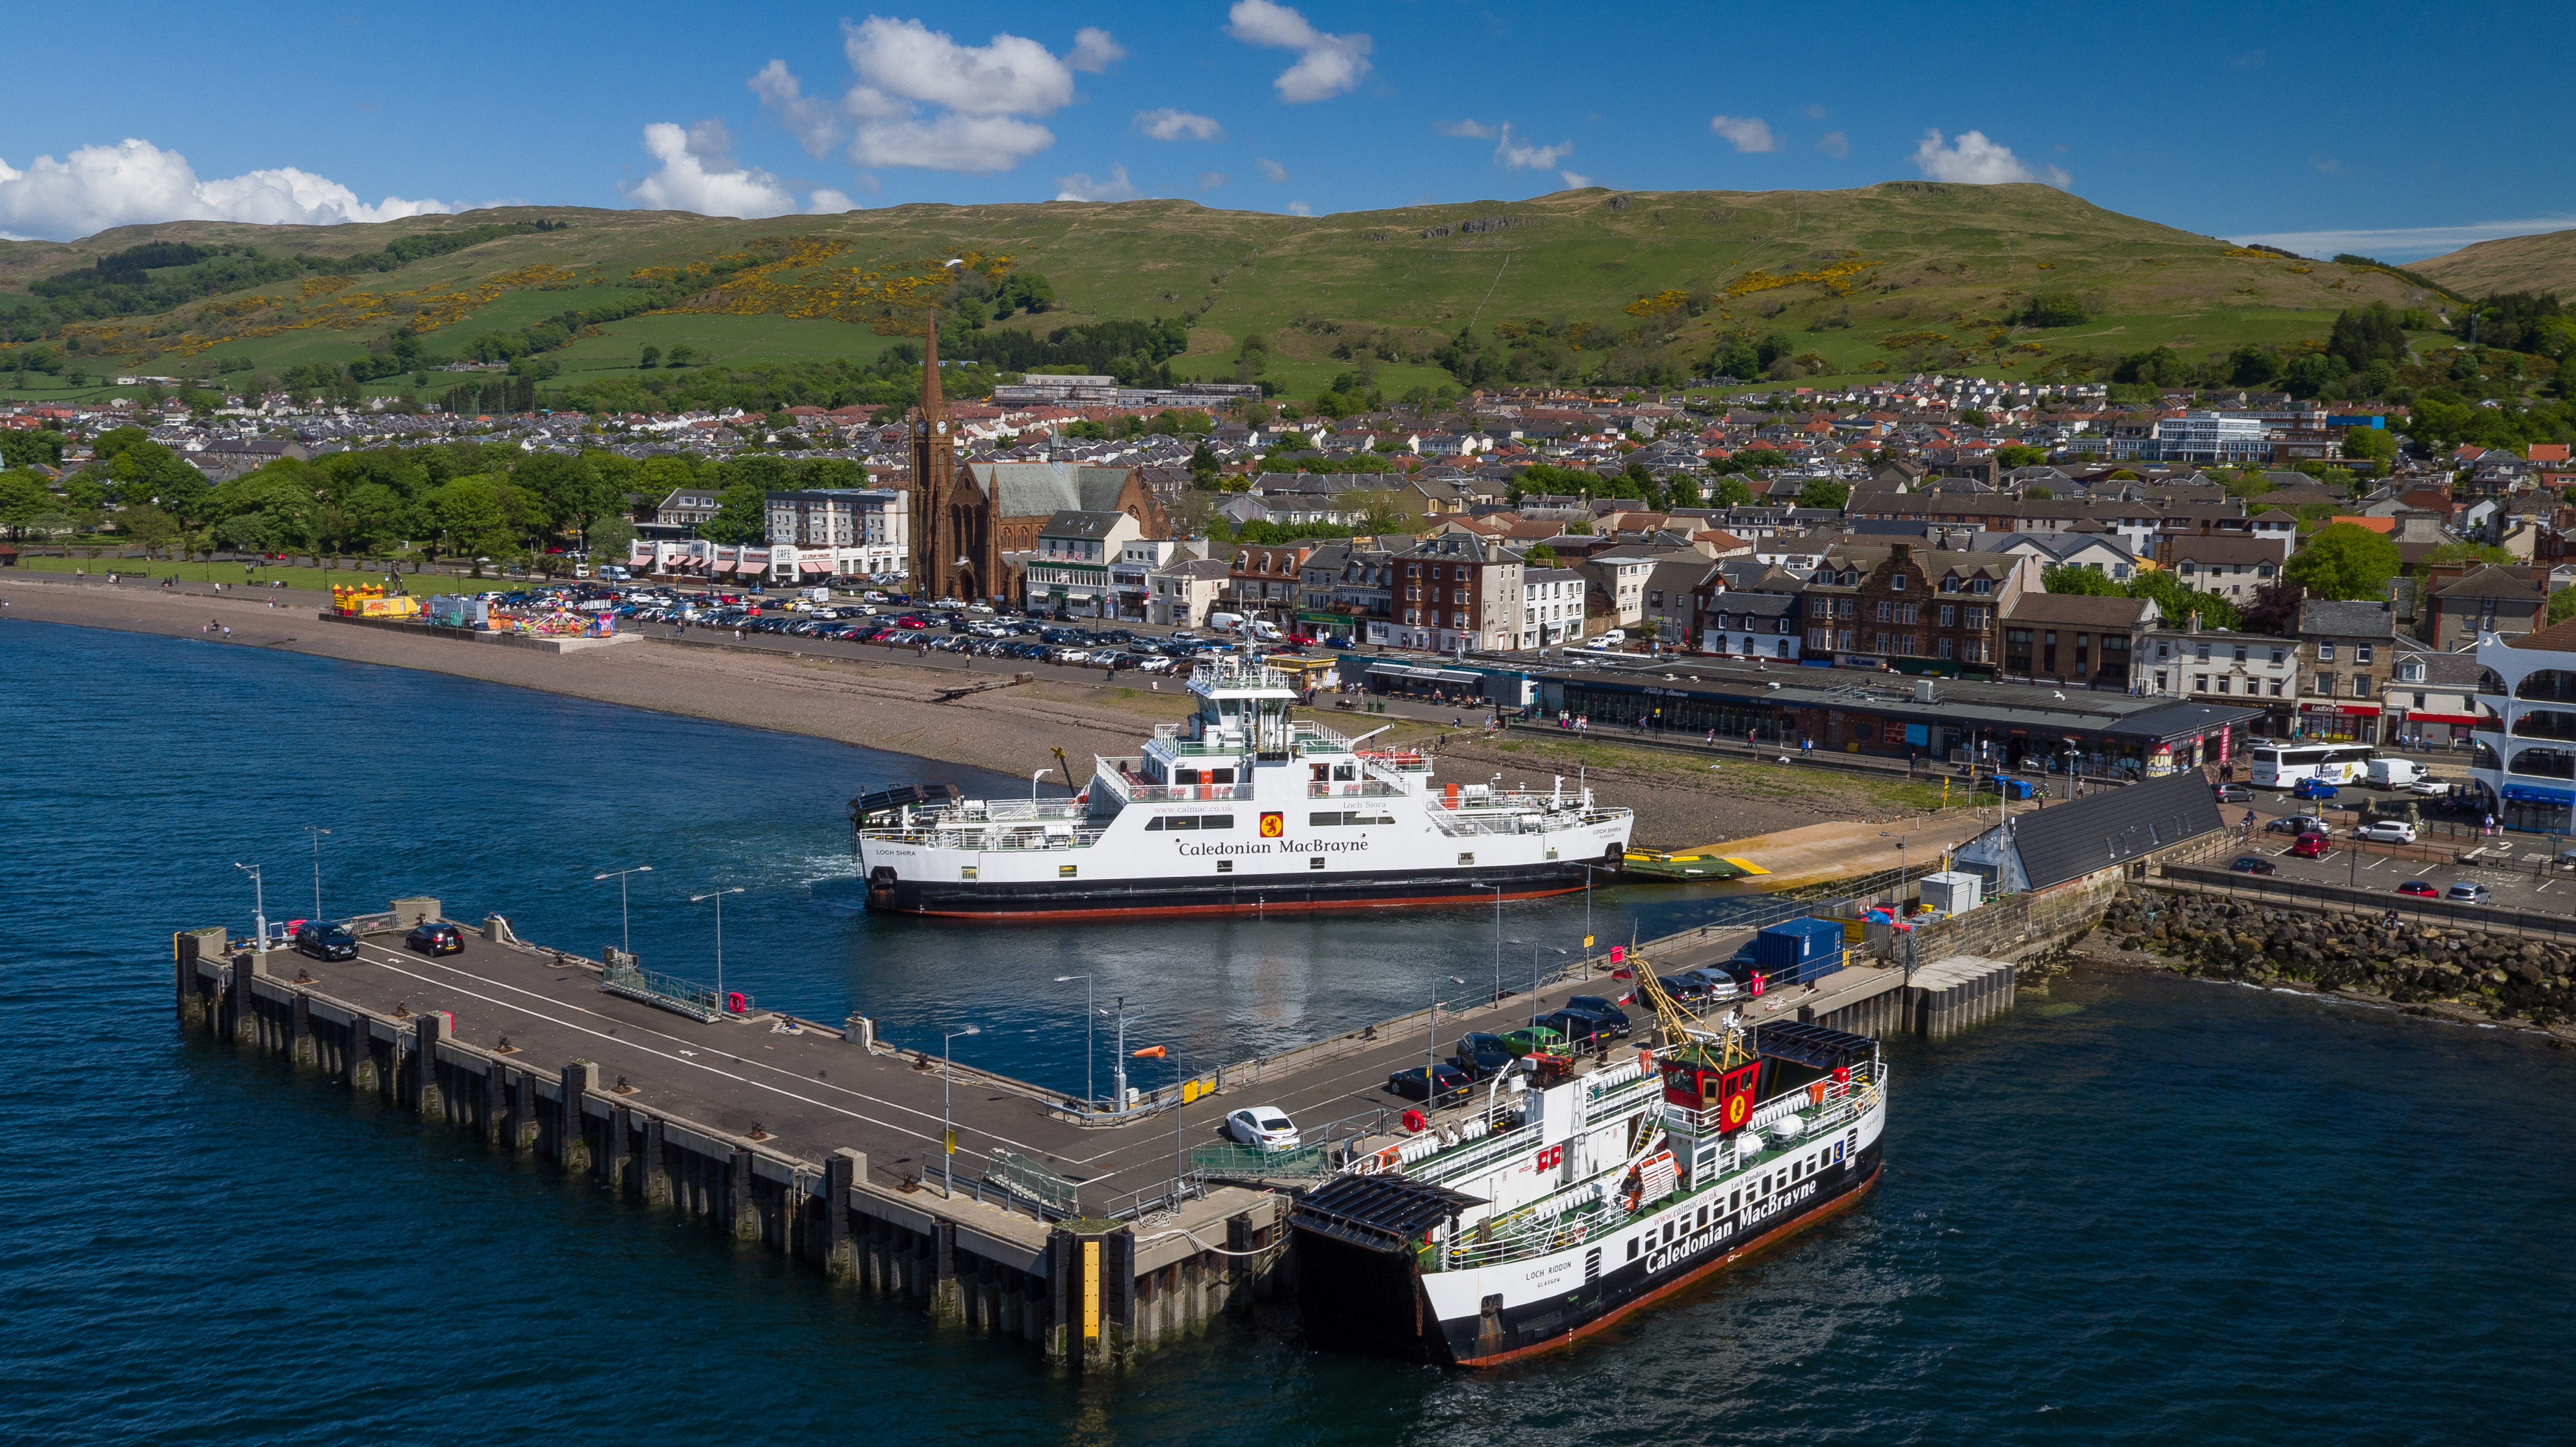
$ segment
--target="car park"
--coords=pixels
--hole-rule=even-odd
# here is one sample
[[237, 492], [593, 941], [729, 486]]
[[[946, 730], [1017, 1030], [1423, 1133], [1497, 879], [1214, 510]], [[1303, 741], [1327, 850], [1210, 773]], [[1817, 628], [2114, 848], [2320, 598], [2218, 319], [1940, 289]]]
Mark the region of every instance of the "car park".
[[2288, 852], [2295, 857], [2309, 859], [2323, 858], [2331, 849], [2331, 838], [2323, 833], [2310, 833], [2299, 836]]
[[2278, 872], [2277, 867], [2272, 860], [2256, 855], [2244, 855], [2235, 859], [2229, 867], [2232, 871], [2258, 875], [2272, 875]]
[[443, 921], [427, 921], [414, 926], [406, 935], [405, 946], [411, 950], [433, 956], [460, 953], [464, 950], [462, 931], [456, 924]]
[[1300, 1134], [1289, 1117], [1274, 1106], [1252, 1106], [1231, 1112], [1225, 1119], [1224, 1133], [1236, 1142], [1268, 1151], [1292, 1150], [1301, 1144]]
[[2409, 879], [2396, 886], [2396, 892], [2402, 895], [2423, 898], [2438, 898], [2439, 890], [2429, 882], [2419, 879]]
[[293, 934], [293, 945], [300, 952], [325, 960], [345, 960], [357, 958], [358, 938], [347, 927], [318, 920], [307, 920], [299, 923]]
[[1471, 1080], [1466, 1073], [1453, 1066], [1444, 1064], [1434, 1067], [1414, 1067], [1394, 1072], [1388, 1078], [1385, 1089], [1406, 1099], [1425, 1100], [1436, 1105], [1453, 1104], [1464, 1099]]
[[2464, 880], [2453, 882], [2444, 896], [2449, 901], [2484, 905], [2491, 902], [2491, 892], [2485, 884], [2474, 881]]
[[2354, 831], [2354, 838], [2383, 843], [2411, 844], [2416, 842], [2416, 831], [2413, 825], [2399, 820], [2376, 820], [2362, 825]]

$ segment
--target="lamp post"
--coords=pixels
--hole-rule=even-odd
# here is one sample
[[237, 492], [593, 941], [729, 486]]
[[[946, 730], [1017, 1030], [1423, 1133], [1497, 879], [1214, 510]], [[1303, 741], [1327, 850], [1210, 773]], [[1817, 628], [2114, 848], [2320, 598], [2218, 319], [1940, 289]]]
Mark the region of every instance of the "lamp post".
[[1096, 1106], [1096, 1095], [1094, 1091], [1094, 1063], [1096, 1056], [1095, 1029], [1095, 1013], [1092, 1001], [1092, 976], [1088, 974], [1056, 976], [1054, 982], [1065, 983], [1078, 979], [1086, 984], [1085, 1016], [1086, 1020], [1086, 1104]]
[[1124, 1015], [1123, 1010], [1123, 995], [1120, 995], [1112, 1011], [1099, 1013], [1112, 1015], [1116, 1030], [1115, 1047], [1116, 1069], [1113, 1074], [1114, 1108], [1122, 1112], [1126, 1107], [1128, 1091], [1128, 1076], [1125, 1062], [1129, 1057], [1124, 1046], [1125, 1027], [1143, 1017]]
[[[1438, 1012], [1446, 1003], [1435, 998], [1430, 1007], [1428, 1032], [1429, 1040], [1425, 1082], [1426, 1094], [1425, 1101], [1427, 1107], [1437, 1097], [1436, 1078], [1437, 1063], [1436, 1046]], [[1448, 983], [1465, 984], [1463, 977], [1445, 977]], [[1434, 996], [1438, 992], [1435, 983]]]
[[1478, 884], [1476, 888], [1493, 890], [1495, 897], [1495, 944], [1493, 958], [1494, 980], [1494, 1002], [1499, 1003], [1504, 996], [1501, 980], [1502, 916], [1503, 886], [1496, 884]]
[[264, 954], [267, 948], [268, 933], [264, 910], [264, 890], [260, 865], [236, 863], [236, 869], [247, 873], [253, 882], [255, 897], [255, 953]]
[[1033, 808], [1037, 800], [1037, 792], [1039, 784], [1047, 770], [1041, 768], [1033, 772], [1030, 798]]
[[314, 906], [313, 917], [317, 922], [323, 918], [319, 846], [319, 839], [332, 831], [326, 828], [308, 825], [303, 827], [311, 838], [313, 857]]
[[742, 886], [691, 896], [691, 903], [715, 900], [715, 944], [717, 1005], [720, 1015], [729, 1015], [723, 981], [722, 937], [721, 925], [723, 896], [745, 892]]
[[653, 866], [643, 865], [627, 869], [602, 872], [594, 875], [594, 882], [601, 881], [611, 877], [619, 877], [621, 889], [621, 951], [631, 956], [631, 926], [628, 908], [628, 877], [635, 873], [651, 872]]
[[1581, 866], [1585, 872], [1585, 931], [1583, 945], [1588, 955], [1594, 944], [1592, 893], [1593, 874], [1600, 867], [1588, 863]]
[[956, 1143], [950, 1110], [950, 1083], [953, 1061], [951, 1043], [955, 1037], [980, 1035], [980, 1025], [970, 1025], [943, 1035], [943, 1118], [942, 1159], [943, 1192], [953, 1198], [953, 1159]]

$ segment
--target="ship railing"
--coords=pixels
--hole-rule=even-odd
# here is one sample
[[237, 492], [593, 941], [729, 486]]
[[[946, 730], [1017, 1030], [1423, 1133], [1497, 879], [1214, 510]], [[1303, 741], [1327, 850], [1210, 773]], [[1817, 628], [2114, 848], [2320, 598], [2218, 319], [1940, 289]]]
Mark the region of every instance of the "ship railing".
[[1004, 797], [973, 801], [942, 811], [936, 818], [918, 821], [932, 828], [952, 828], [977, 822], [1006, 823], [1049, 822], [1081, 818], [1087, 815], [1087, 805], [1070, 798], [1013, 799]]
[[1472, 1228], [1447, 1244], [1436, 1266], [1440, 1270], [1469, 1270], [1573, 1249], [1627, 1225], [1627, 1214], [1610, 1209], [1598, 1182], [1520, 1208], [1497, 1221], [1484, 1222], [1481, 1238]]
[[1376, 798], [1408, 796], [1410, 791], [1398, 785], [1375, 780], [1351, 781], [1309, 782], [1307, 796], [1311, 798], [1356, 797]]
[[1044, 851], [1089, 848], [1107, 832], [1099, 828], [1033, 830], [1028, 824], [1002, 830], [972, 828], [925, 830], [888, 829], [861, 831], [863, 840], [969, 852]]
[[1250, 784], [1187, 785], [1164, 785], [1123, 783], [1124, 792], [1131, 802], [1179, 802], [1245, 800], [1255, 796]]
[[1328, 751], [1350, 752], [1352, 742], [1348, 736], [1311, 720], [1290, 720], [1292, 739], [1299, 743], [1313, 743]]

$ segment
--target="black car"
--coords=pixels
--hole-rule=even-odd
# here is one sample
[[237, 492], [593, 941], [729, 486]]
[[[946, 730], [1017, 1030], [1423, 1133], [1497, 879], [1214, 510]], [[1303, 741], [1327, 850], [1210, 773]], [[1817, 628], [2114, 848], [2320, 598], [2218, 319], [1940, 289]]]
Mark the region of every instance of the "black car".
[[464, 950], [462, 931], [456, 924], [441, 921], [419, 923], [408, 932], [405, 942], [407, 949], [433, 956], [460, 953]]
[[1570, 997], [1565, 1004], [1567, 1008], [1585, 1011], [1609, 1021], [1611, 1034], [1614, 1038], [1626, 1038], [1631, 1032], [1631, 1018], [1615, 1003], [1605, 997], [1589, 996]]
[[2245, 855], [2235, 859], [2229, 867], [2232, 871], [2258, 875], [2277, 875], [2277, 866], [2272, 860], [2258, 855]]
[[[1430, 1103], [1437, 1105], [1455, 1104], [1463, 1100], [1472, 1081], [1468, 1075], [1454, 1066], [1445, 1064], [1435, 1067], [1415, 1067], [1390, 1074], [1385, 1089], [1407, 1099], [1430, 1099]], [[1436, 1078], [1436, 1097], [1434, 1086], [1426, 1081], [1426, 1074]]]
[[359, 951], [357, 937], [344, 926], [309, 919], [298, 926], [293, 939], [294, 947], [301, 952], [326, 960], [353, 960]]
[[1450, 1063], [1477, 1080], [1485, 1079], [1509, 1067], [1515, 1058], [1504, 1040], [1496, 1034], [1478, 1032], [1464, 1035], [1459, 1038]]
[[1542, 1017], [1537, 1024], [1558, 1032], [1564, 1039], [1567, 1053], [1577, 1053], [1596, 1048], [1606, 1048], [1618, 1029], [1609, 1019], [1586, 1010], [1567, 1008]]

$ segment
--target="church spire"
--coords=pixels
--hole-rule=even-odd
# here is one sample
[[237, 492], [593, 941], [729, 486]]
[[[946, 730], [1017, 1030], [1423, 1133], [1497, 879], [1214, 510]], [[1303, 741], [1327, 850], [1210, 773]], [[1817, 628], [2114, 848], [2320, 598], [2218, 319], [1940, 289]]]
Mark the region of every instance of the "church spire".
[[928, 315], [924, 369], [920, 406], [924, 419], [934, 421], [940, 417], [943, 406], [937, 345], [937, 315], [934, 307]]

